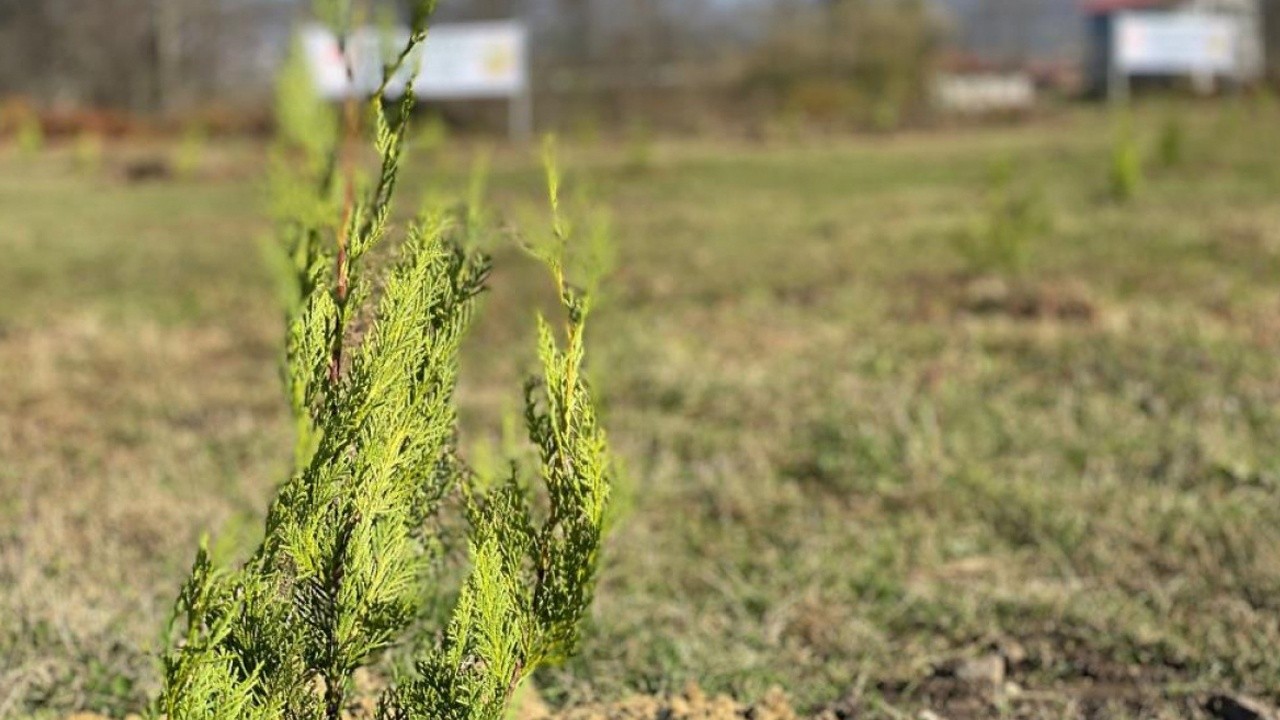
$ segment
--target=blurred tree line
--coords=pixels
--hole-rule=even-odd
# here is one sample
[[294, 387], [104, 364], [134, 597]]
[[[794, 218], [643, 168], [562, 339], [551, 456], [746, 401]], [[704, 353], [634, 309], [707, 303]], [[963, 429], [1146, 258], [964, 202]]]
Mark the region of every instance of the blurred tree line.
[[[932, 41], [923, 0], [585, 0], [443, 0], [440, 11], [441, 21], [523, 17], [533, 27], [535, 75], [544, 115], [595, 113], [602, 123], [618, 116], [663, 115], [669, 103], [687, 107], [692, 100], [708, 106], [743, 100], [743, 93], [760, 93], [768, 105], [824, 116], [845, 113], [849, 104], [864, 104], [883, 118], [896, 113], [908, 98], [919, 94]], [[268, 97], [272, 75], [287, 47], [292, 26], [304, 3], [295, 0], [0, 0], [0, 95], [22, 95], [47, 105], [96, 106], [143, 112], [165, 112], [214, 103], [251, 105]], [[400, 0], [373, 0], [394, 10]]]
[[[685, 126], [724, 117], [891, 127], [923, 111], [932, 72], [948, 37], [1000, 49], [1006, 60], [1024, 57], [1034, 39], [1030, 26], [1064, 28], [1061, 0], [441, 0], [440, 21], [523, 17], [531, 26], [537, 115], [544, 126], [646, 124]], [[0, 96], [23, 96], [43, 106], [102, 107], [146, 113], [182, 112], [197, 107], [224, 106], [248, 109], [265, 107], [274, 75], [287, 49], [304, 0], [0, 0]], [[1265, 0], [1273, 46], [1280, 49], [1280, 0]], [[403, 0], [367, 0], [393, 13]], [[941, 8], [949, 8], [964, 27], [950, 27]]]
[[443, 18], [524, 16], [534, 29], [534, 61], [542, 119], [556, 125], [595, 124], [612, 127], [657, 124], [679, 128], [719, 122], [728, 114], [737, 119], [893, 126], [922, 109], [946, 27], [931, 0], [575, 0], [487, 0], [481, 3], [446, 2], [440, 11]]
[[880, 129], [894, 128], [909, 114], [922, 111], [942, 39], [942, 24], [925, 0], [827, 0], [816, 5], [797, 0], [775, 6], [773, 20], [759, 52], [751, 56], [746, 87], [771, 115], [803, 121], [841, 124], [850, 122]]
[[291, 10], [288, 3], [259, 0], [0, 0], [0, 95], [22, 95], [45, 105], [97, 106], [138, 111], [161, 111], [186, 107], [210, 98], [250, 96], [260, 93], [264, 76], [269, 78], [279, 58], [278, 42]]

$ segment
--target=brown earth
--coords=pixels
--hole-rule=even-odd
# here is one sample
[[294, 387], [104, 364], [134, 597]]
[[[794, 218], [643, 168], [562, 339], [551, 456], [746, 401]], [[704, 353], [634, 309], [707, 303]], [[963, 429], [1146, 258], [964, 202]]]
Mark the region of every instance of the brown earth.
[[[857, 720], [861, 718], [915, 718], [919, 720], [974, 720], [997, 717], [1018, 720], [1057, 718], [1111, 719], [1128, 717], [1173, 718], [1214, 718], [1220, 720], [1280, 720], [1280, 711], [1256, 699], [1237, 695], [1184, 695], [1174, 698], [1166, 687], [1106, 682], [1061, 687], [1047, 692], [1025, 691], [1012, 681], [992, 686], [991, 681], [1001, 674], [984, 658], [939, 673], [915, 687], [910, 702], [903, 694], [907, 687], [880, 686], [877, 691], [841, 701], [812, 715], [813, 720]], [[799, 720], [802, 716], [794, 710], [786, 693], [778, 687], [769, 691], [757, 703], [743, 704], [725, 695], [709, 695], [693, 684], [681, 693], [667, 696], [635, 695], [613, 703], [592, 704], [560, 711], [551, 710], [532, 689], [523, 693], [512, 716], [513, 720]], [[90, 712], [71, 715], [66, 720], [110, 720]], [[927, 699], [927, 706], [913, 713], [904, 708], [917, 705]], [[141, 720], [134, 714], [125, 720]], [[363, 712], [350, 717], [366, 717]]]

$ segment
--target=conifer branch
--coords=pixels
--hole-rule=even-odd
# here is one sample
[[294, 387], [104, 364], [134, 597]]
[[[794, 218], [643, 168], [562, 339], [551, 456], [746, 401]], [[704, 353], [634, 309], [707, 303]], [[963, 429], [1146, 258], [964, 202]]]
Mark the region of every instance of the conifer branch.
[[[286, 307], [284, 381], [297, 432], [294, 470], [269, 508], [264, 539], [250, 560], [235, 570], [218, 569], [202, 549], [175, 608], [184, 628], [164, 656], [165, 684], [153, 711], [172, 720], [215, 718], [338, 720], [345, 711], [353, 672], [402, 639], [432, 591], [418, 582], [439, 543], [425, 528], [447, 494], [459, 487], [469, 523], [471, 568], [438, 647], [418, 650], [417, 674], [390, 688], [379, 703], [379, 717], [498, 720], [521, 682], [539, 667], [572, 654], [592, 593], [609, 490], [607, 446], [585, 382], [583, 335], [590, 295], [567, 284], [562, 256], [571, 232], [558, 207], [558, 174], [547, 163], [556, 250], [544, 256], [566, 311], [566, 345], [561, 349], [547, 322], [539, 317], [540, 377], [526, 384], [526, 419], [552, 510], [540, 521], [519, 473], [498, 488], [480, 489], [456, 455], [457, 416], [454, 400], [461, 344], [490, 273], [489, 259], [467, 247], [482, 225], [476, 181], [466, 210], [429, 208], [409, 227], [376, 298], [360, 261], [387, 236], [412, 103], [412, 76], [395, 113], [387, 114], [382, 95], [424, 37], [434, 0], [422, 0], [415, 8], [409, 41], [386, 70], [371, 107], [380, 172], [363, 194], [356, 181], [358, 117], [348, 104], [342, 121], [298, 87], [281, 87], [281, 143], [273, 169], [280, 242], [275, 256]], [[345, 347], [347, 332], [361, 308], [371, 309], [372, 321], [358, 343]], [[325, 17], [350, 20], [352, 0], [319, 0]]]

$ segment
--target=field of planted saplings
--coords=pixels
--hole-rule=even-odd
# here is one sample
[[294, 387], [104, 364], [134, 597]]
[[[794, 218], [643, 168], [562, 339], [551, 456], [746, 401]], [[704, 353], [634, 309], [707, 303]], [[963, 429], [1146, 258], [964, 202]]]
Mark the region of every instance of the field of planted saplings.
[[27, 127], [0, 152], [0, 718], [326, 719], [685, 718], [1270, 718], [1280, 696], [1280, 103], [1262, 93], [1202, 102], [1149, 100], [1127, 110], [1063, 109], [1018, 125], [844, 137], [797, 134], [746, 141], [561, 136], [527, 148], [452, 138], [401, 100], [330, 107], [285, 74], [273, 139], [55, 140]]

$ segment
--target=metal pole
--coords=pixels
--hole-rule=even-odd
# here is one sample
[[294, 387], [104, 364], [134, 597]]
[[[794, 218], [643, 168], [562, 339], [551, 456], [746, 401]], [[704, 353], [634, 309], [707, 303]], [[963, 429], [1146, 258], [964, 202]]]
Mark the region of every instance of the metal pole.
[[527, 86], [509, 100], [509, 136], [512, 143], [525, 143], [532, 139], [534, 132], [533, 94], [531, 88]]
[[1129, 76], [1122, 70], [1118, 66], [1113, 57], [1111, 61], [1111, 68], [1108, 74], [1108, 97], [1113, 104], [1123, 104], [1128, 102], [1131, 94], [1130, 89]]
[[1114, 104], [1120, 104], [1127, 103], [1130, 97], [1129, 79], [1127, 74], [1122, 68], [1120, 62], [1120, 55], [1122, 51], [1121, 30], [1121, 15], [1112, 15], [1109, 21], [1109, 50], [1107, 58], [1107, 92], [1109, 101]]
[[511, 143], [525, 143], [533, 138], [535, 127], [531, 53], [530, 49], [529, 24], [521, 12], [516, 19], [520, 26], [520, 38], [518, 52], [522, 76], [519, 91], [509, 99], [509, 136]]

